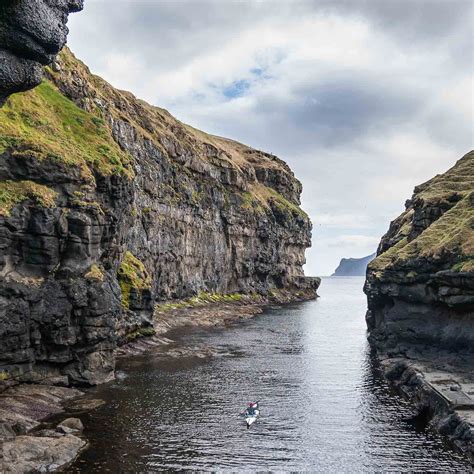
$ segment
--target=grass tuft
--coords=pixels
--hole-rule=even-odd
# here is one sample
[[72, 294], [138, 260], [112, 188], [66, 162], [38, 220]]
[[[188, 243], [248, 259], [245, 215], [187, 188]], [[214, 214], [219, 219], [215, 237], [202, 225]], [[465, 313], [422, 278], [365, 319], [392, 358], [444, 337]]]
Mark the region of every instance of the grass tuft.
[[41, 185], [31, 181], [5, 181], [0, 183], [0, 215], [5, 216], [9, 216], [13, 207], [19, 203], [29, 199], [33, 200], [38, 206], [48, 208], [54, 207], [57, 196], [56, 192], [47, 186]]

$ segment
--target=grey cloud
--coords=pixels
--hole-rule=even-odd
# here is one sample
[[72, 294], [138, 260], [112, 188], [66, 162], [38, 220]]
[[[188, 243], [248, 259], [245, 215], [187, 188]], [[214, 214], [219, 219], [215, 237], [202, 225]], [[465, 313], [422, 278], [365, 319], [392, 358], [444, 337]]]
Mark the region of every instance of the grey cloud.
[[[319, 213], [366, 215], [370, 226], [365, 233], [377, 237], [384, 232], [389, 222], [400, 212], [414, 185], [444, 169], [431, 165], [423, 147], [433, 144], [428, 152], [443, 154], [446, 168], [466, 151], [472, 138], [469, 121], [456, 110], [456, 105], [437, 101], [443, 92], [472, 71], [472, 2], [452, 0], [347, 0], [234, 2], [230, 1], [140, 1], [86, 0], [84, 12], [71, 18], [70, 44], [73, 50], [95, 71], [101, 72], [107, 56], [113, 53], [136, 56], [146, 69], [130, 87], [137, 95], [154, 94], [143, 85], [168, 71], [178, 71], [198, 57], [207, 57], [227, 42], [239, 43], [242, 33], [259, 25], [279, 24], [284, 38], [286, 21], [293, 24], [316, 13], [339, 18], [357, 18], [367, 23], [375, 50], [378, 40], [388, 38], [386, 54], [406, 58], [407, 64], [387, 70], [383, 61], [366, 69], [334, 62], [324, 71], [318, 63], [306, 63], [302, 69], [284, 57], [275, 69], [267, 72], [272, 78], [261, 77], [245, 91], [251, 105], [242, 109], [223, 95], [220, 102], [210, 98], [204, 86], [166, 103], [166, 97], [158, 96], [157, 105], [168, 107], [179, 118], [209, 132], [229, 137], [276, 154], [287, 160], [304, 185], [303, 202], [314, 217]], [[333, 271], [339, 258], [350, 256], [351, 246], [344, 248], [345, 255], [324, 243], [343, 232], [357, 235], [358, 229], [328, 229], [318, 225], [315, 229], [317, 248], [311, 269], [320, 268], [323, 273]], [[421, 179], [414, 180], [410, 162], [403, 170], [396, 153], [414, 156], [420, 151], [426, 164]], [[394, 149], [386, 156], [382, 146], [400, 131], [419, 139], [420, 149], [411, 150], [412, 142]], [[393, 185], [387, 196], [370, 193], [370, 187], [381, 182]], [[266, 87], [265, 81], [282, 80], [283, 93], [274, 87]], [[231, 83], [249, 78], [232, 76]], [[371, 149], [374, 140], [380, 148]], [[113, 83], [119, 78], [105, 77]], [[200, 85], [208, 79], [197, 78]], [[391, 198], [394, 187], [397, 195]]]
[[378, 28], [382, 28], [398, 37], [404, 42], [423, 41], [438, 41], [445, 36], [453, 33], [457, 28], [459, 23], [464, 22], [466, 18], [472, 17], [473, 3], [469, 0], [339, 0], [333, 1], [315, 0], [312, 5], [316, 9], [320, 8], [330, 12], [336, 12], [341, 15], [355, 14], [367, 19]]

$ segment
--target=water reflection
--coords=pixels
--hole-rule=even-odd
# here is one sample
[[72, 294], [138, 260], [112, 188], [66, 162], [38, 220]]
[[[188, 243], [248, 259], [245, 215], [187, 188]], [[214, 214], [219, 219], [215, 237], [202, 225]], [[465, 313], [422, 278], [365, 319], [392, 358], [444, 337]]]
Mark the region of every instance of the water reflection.
[[[314, 302], [273, 309], [232, 329], [181, 333], [182, 342], [191, 345], [207, 344], [216, 351], [216, 356], [205, 362], [196, 358], [170, 360], [146, 356], [124, 362], [120, 368], [126, 376], [107, 386], [98, 388], [93, 396], [106, 398], [109, 404], [83, 417], [92, 446], [72, 468], [76, 471], [101, 472], [197, 469], [294, 470], [306, 470], [330, 472], [407, 471], [432, 469], [449, 470], [466, 470], [467, 464], [432, 434], [416, 428], [410, 421], [413, 412], [409, 405], [392, 393], [381, 377], [377, 362], [366, 343], [364, 322], [365, 300], [361, 290], [362, 279], [324, 280], [321, 290], [322, 298]], [[261, 399], [262, 419], [247, 431], [238, 414], [244, 403], [251, 399]]]

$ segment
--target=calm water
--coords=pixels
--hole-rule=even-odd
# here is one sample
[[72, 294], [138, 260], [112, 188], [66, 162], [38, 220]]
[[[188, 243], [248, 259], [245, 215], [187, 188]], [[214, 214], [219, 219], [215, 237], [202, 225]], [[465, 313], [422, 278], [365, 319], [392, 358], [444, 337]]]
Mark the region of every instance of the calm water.
[[[154, 356], [135, 358], [122, 363], [119, 381], [96, 390], [92, 395], [107, 399], [107, 405], [83, 417], [91, 446], [72, 468], [81, 472], [180, 470], [251, 470], [341, 472], [404, 471], [411, 470], [466, 471], [470, 468], [458, 455], [445, 446], [440, 438], [424, 430], [413, 420], [411, 407], [391, 392], [379, 375], [376, 362], [367, 345], [364, 318], [366, 301], [361, 289], [364, 281], [360, 278], [323, 279], [319, 300], [280, 308], [270, 309], [260, 316], [231, 328], [180, 334], [181, 344], [194, 346], [207, 345], [218, 352], [213, 358], [206, 360], [192, 358], [171, 360]], [[238, 414], [247, 401], [259, 398], [263, 417], [248, 431]]]

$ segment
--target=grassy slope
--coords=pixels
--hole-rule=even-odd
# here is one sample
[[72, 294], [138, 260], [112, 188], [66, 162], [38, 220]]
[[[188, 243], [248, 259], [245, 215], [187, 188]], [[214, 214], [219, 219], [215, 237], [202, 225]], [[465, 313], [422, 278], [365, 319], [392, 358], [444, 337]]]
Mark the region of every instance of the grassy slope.
[[[0, 153], [7, 151], [29, 155], [41, 160], [57, 160], [66, 165], [79, 168], [84, 181], [94, 184], [94, 173], [108, 175], [116, 172], [133, 179], [132, 158], [118, 146], [113, 137], [107, 119], [120, 119], [133, 126], [139, 135], [153, 142], [156, 147], [162, 151], [164, 156], [169, 156], [169, 151], [164, 144], [172, 142], [178, 144], [177, 154], [192, 154], [204, 162], [208, 161], [219, 162], [221, 166], [235, 169], [237, 173], [243, 174], [256, 163], [259, 167], [277, 168], [294, 180], [292, 172], [284, 163], [271, 155], [260, 152], [237, 142], [208, 134], [181, 123], [165, 110], [150, 105], [127, 92], [118, 90], [99, 77], [92, 74], [84, 64], [77, 60], [69, 50], [65, 49], [60, 56], [63, 71], [55, 73], [48, 69], [48, 79], [32, 91], [13, 95], [0, 110]], [[249, 193], [241, 193], [244, 205], [252, 200], [251, 208], [259, 212], [269, 208], [271, 203], [288, 214], [307, 217], [298, 205], [289, 201], [274, 190], [259, 183], [249, 183]], [[61, 93], [58, 87], [66, 83], [73, 84], [80, 79], [87, 89], [88, 111], [83, 110]], [[0, 213], [7, 214], [13, 205], [21, 201], [35, 196], [28, 188], [14, 196], [2, 183], [0, 190]], [[208, 157], [209, 147], [214, 148], [214, 156]], [[37, 206], [42, 204], [41, 199], [36, 199]], [[105, 109], [100, 107], [98, 103], [106, 104]]]
[[455, 195], [459, 201], [417, 237], [409, 242], [407, 237], [410, 232], [413, 211], [409, 210], [405, 212], [404, 223], [397, 234], [403, 238], [396, 244], [380, 255], [370, 264], [369, 268], [377, 272], [393, 269], [407, 262], [421, 257], [435, 260], [446, 254], [453, 256], [451, 260], [455, 262], [452, 269], [456, 271], [474, 271], [474, 151], [467, 154], [445, 173], [437, 176], [415, 189], [413, 200], [420, 199], [426, 204], [435, 205], [451, 198]]

